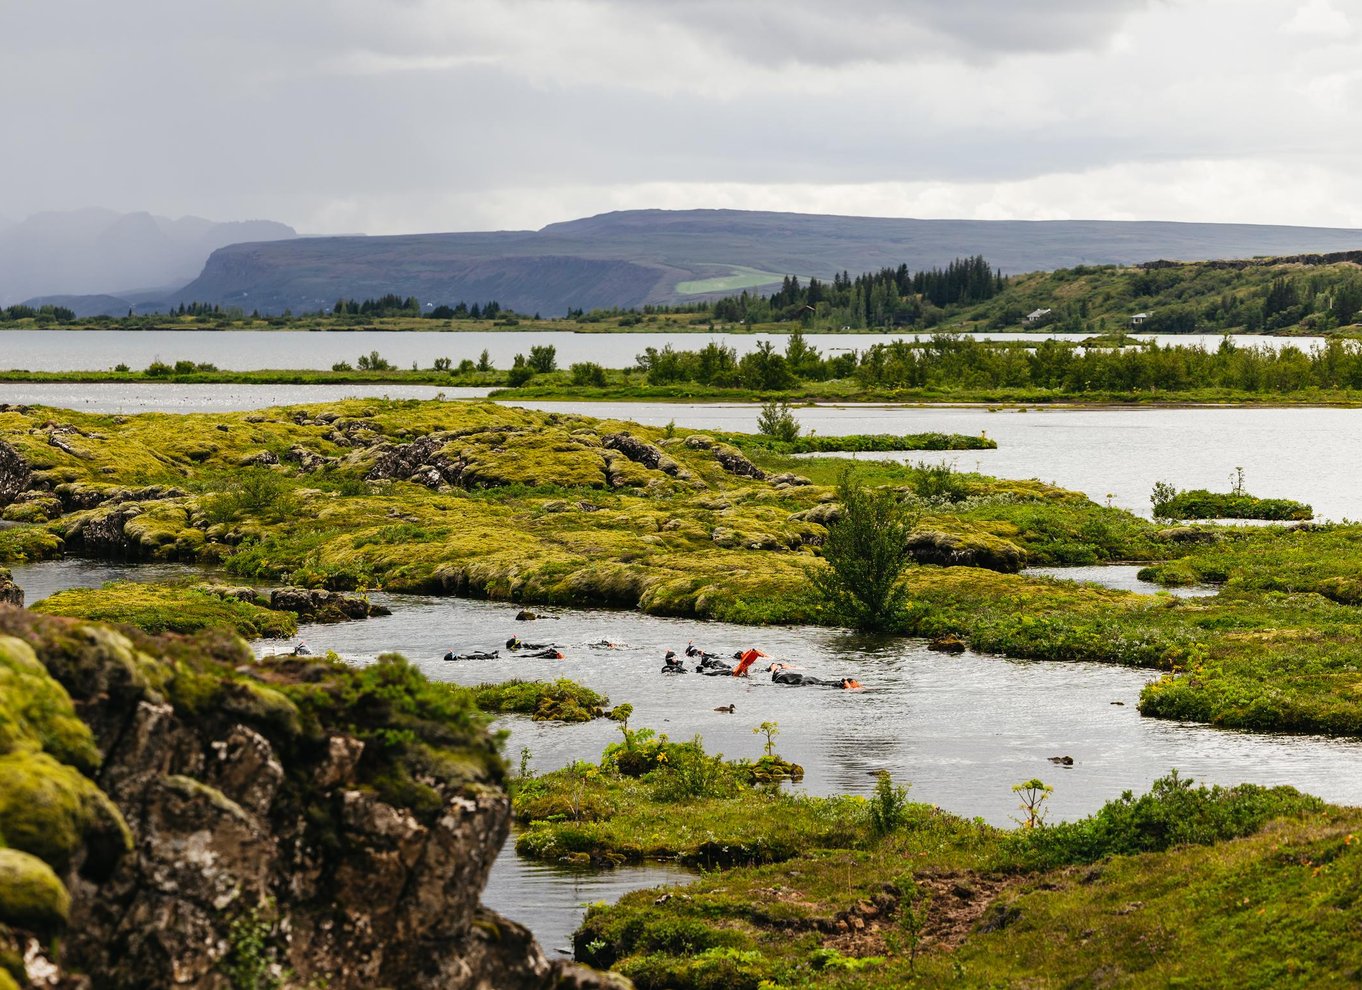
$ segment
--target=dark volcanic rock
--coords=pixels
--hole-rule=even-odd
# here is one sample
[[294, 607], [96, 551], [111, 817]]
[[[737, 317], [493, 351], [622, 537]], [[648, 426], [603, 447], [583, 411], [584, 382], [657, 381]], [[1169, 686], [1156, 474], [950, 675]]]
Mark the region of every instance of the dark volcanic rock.
[[723, 469], [735, 475], [753, 478], [759, 480], [765, 480], [766, 476], [764, 472], [755, 465], [734, 447], [720, 444], [715, 446], [715, 458]]
[[23, 608], [25, 600], [24, 591], [12, 581], [12, 576], [8, 569], [0, 566], [0, 605], [10, 605]]
[[0, 507], [7, 505], [29, 486], [32, 472], [28, 463], [13, 446], [0, 440]]
[[[456, 990], [619, 987], [619, 980], [546, 956], [524, 928], [479, 906], [481, 891], [509, 829], [510, 807], [484, 731], [448, 725], [449, 741], [465, 747], [466, 770], [422, 773], [420, 800], [409, 805], [375, 785], [370, 749], [351, 725], [381, 726], [390, 700], [366, 707], [343, 700], [360, 686], [355, 671], [304, 658], [257, 665], [242, 641], [158, 639], [15, 609], [0, 609], [0, 634], [26, 640], [93, 730], [100, 760], [96, 781], [122, 816], [113, 842], [95, 831], [60, 875], [72, 899], [58, 963], [83, 978], [54, 971], [43, 986], [108, 990], [225, 990], [239, 984], [228, 978], [246, 926], [258, 944], [255, 960], [293, 973], [287, 986], [326, 986], [333, 990], [403, 987], [407, 990]], [[152, 688], [170, 681], [148, 673], [171, 671], [196, 678], [192, 696]], [[294, 685], [320, 701], [305, 726], [283, 686]]]
[[911, 557], [919, 563], [947, 566], [969, 566], [985, 568], [1005, 573], [1016, 573], [1025, 564], [1026, 554], [1021, 548], [1005, 540], [973, 534], [966, 536], [929, 530], [915, 532], [909, 537], [908, 546]]
[[657, 446], [625, 433], [607, 434], [601, 438], [602, 446], [608, 449], [618, 450], [632, 461], [682, 479], [688, 479], [691, 475]]
[[270, 594], [269, 607], [274, 610], [291, 612], [308, 621], [320, 623], [333, 623], [391, 614], [390, 610], [383, 606], [372, 604], [362, 596], [317, 589], [287, 587], [273, 590]]

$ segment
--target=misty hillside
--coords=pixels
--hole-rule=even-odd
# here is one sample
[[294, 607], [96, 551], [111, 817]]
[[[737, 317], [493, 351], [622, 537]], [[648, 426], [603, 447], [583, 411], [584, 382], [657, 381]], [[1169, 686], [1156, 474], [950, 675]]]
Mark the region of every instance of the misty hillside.
[[217, 222], [191, 216], [173, 220], [143, 212], [121, 214], [111, 210], [90, 209], [74, 211], [37, 213], [19, 222], [0, 220], [0, 306], [40, 296], [110, 293], [120, 295], [130, 290], [181, 285], [198, 275], [211, 252], [226, 245], [248, 241], [274, 241], [297, 236], [291, 227], [271, 221]]
[[339, 297], [364, 298], [392, 292], [434, 304], [495, 300], [520, 312], [559, 316], [570, 308], [625, 307], [700, 299], [779, 282], [783, 274], [830, 276], [841, 269], [856, 272], [903, 263], [914, 269], [943, 265], [959, 256], [981, 254], [1008, 274], [1100, 263], [1129, 263], [1159, 259], [1212, 259], [1344, 250], [1362, 247], [1362, 230], [1232, 224], [1095, 221], [984, 221], [888, 219], [719, 210], [669, 211], [649, 210], [611, 213], [522, 232], [426, 234], [384, 237], [335, 237], [234, 245], [215, 251], [200, 275], [170, 301], [202, 301], [270, 312], [320, 309]]

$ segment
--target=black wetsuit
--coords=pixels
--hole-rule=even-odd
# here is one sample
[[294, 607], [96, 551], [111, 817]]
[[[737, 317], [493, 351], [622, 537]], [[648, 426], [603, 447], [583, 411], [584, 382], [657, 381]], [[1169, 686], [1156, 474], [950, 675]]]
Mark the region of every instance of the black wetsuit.
[[844, 682], [840, 680], [826, 680], [786, 669], [774, 671], [772, 675], [772, 683], [794, 686], [821, 686], [842, 687]]
[[710, 676], [731, 675], [733, 669], [732, 665], [719, 660], [712, 655], [706, 654], [696, 668], [697, 672]]
[[681, 661], [668, 659], [664, 661], [664, 666], [659, 673], [666, 674], [683, 674], [688, 672]]
[[457, 659], [453, 651], [449, 651], [444, 655], [443, 660], [447, 662], [451, 662]]

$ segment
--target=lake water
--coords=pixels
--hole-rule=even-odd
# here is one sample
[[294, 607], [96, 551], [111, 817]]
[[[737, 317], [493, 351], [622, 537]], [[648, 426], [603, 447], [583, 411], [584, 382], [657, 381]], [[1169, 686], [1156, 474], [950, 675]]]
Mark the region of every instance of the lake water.
[[[100, 330], [0, 330], [0, 368], [36, 371], [110, 370], [121, 362], [140, 370], [156, 360], [207, 362], [226, 370], [291, 369], [327, 369], [343, 359], [353, 364], [360, 355], [376, 351], [399, 367], [430, 368], [436, 358], [477, 359], [485, 348], [496, 367], [508, 368], [515, 356], [537, 345], [554, 345], [560, 367], [589, 360], [614, 368], [629, 366], [647, 347], [697, 349], [712, 341], [734, 348], [741, 355], [754, 350], [759, 342], [768, 341], [783, 350], [786, 334], [682, 333], [584, 333], [572, 331], [322, 331]], [[929, 338], [931, 333], [888, 333], [806, 334], [806, 340], [821, 351], [860, 350], [897, 339]], [[1239, 336], [1236, 342], [1276, 348], [1292, 345], [1306, 349], [1317, 347], [1323, 338]], [[1219, 346], [1220, 335], [1137, 335], [1164, 344]], [[1051, 337], [1080, 341], [1088, 335], [1034, 334], [981, 331], [976, 339], [1038, 341]]]
[[1166, 588], [1153, 582], [1142, 580], [1137, 577], [1142, 565], [1111, 565], [1048, 567], [1037, 567], [1024, 569], [1021, 574], [1028, 577], [1046, 577], [1097, 585], [1103, 587], [1146, 594], [1170, 593], [1176, 597], [1208, 597], [1217, 594], [1219, 588], [1209, 585], [1198, 585]]
[[[1362, 409], [1310, 408], [1190, 408], [1100, 409], [1016, 407], [951, 407], [839, 405], [798, 408], [794, 413], [805, 431], [826, 435], [938, 432], [988, 436], [998, 442], [998, 450], [855, 455], [869, 459], [892, 457], [910, 461], [947, 462], [962, 470], [1009, 478], [1038, 478], [1148, 517], [1152, 513], [1149, 498], [1155, 481], [1166, 481], [1185, 489], [1229, 490], [1231, 472], [1242, 466], [1247, 490], [1261, 497], [1293, 498], [1312, 505], [1318, 519], [1362, 519], [1362, 487], [1357, 484], [1357, 465], [1362, 462]], [[607, 403], [525, 401], [517, 405], [660, 425], [674, 421], [678, 427], [755, 432], [759, 406], [735, 404]]]
[[267, 408], [281, 405], [332, 402], [351, 398], [434, 399], [472, 399], [485, 397], [490, 389], [385, 384], [227, 385], [134, 383], [130, 384], [33, 384], [0, 382], [0, 403], [53, 406], [93, 413], [128, 414], [145, 412], [208, 413], [241, 411]]

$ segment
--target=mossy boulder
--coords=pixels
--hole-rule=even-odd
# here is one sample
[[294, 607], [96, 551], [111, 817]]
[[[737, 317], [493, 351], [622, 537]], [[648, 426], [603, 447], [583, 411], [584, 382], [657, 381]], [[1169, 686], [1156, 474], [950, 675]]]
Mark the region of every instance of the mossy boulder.
[[911, 534], [908, 544], [910, 556], [919, 563], [946, 566], [980, 567], [1004, 573], [1017, 573], [1026, 563], [1026, 553], [1022, 548], [1007, 540], [981, 532], [951, 533], [934, 530], [918, 530]]
[[33, 854], [57, 870], [65, 870], [89, 843], [93, 854], [101, 861], [93, 865], [101, 872], [111, 867], [121, 854], [131, 848], [131, 836], [117, 808], [97, 786], [71, 767], [60, 763], [46, 753], [14, 752], [0, 757], [0, 834], [8, 846]]
[[[66, 924], [70, 908], [70, 896], [53, 869], [41, 859], [17, 849], [0, 848], [0, 923], [46, 935], [57, 934]], [[5, 984], [0, 979], [0, 989]]]
[[13, 637], [0, 635], [0, 754], [44, 750], [62, 761], [91, 772], [99, 764], [99, 756], [90, 729], [77, 716], [71, 699], [64, 687], [51, 677], [28, 643]]
[[0, 566], [0, 605], [11, 605], [17, 607], [23, 607], [25, 598], [24, 592], [12, 579], [11, 571]]

